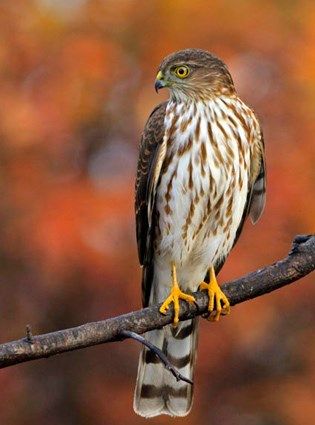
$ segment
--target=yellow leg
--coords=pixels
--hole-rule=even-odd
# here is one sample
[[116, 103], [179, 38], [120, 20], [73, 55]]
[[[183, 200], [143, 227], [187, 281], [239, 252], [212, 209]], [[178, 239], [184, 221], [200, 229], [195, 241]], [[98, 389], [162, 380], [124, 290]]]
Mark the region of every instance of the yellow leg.
[[179, 321], [179, 309], [180, 311], [179, 301], [180, 299], [184, 300], [188, 302], [195, 302], [195, 298], [192, 296], [185, 293], [180, 290], [176, 274], [176, 267], [174, 263], [172, 265], [172, 273], [171, 271], [172, 279], [172, 285], [171, 292], [160, 308], [160, 313], [165, 314], [169, 308], [170, 304], [174, 302], [174, 318], [173, 323], [176, 327]]
[[210, 272], [210, 283], [202, 282], [199, 287], [199, 290], [208, 290], [209, 300], [208, 311], [210, 312], [209, 321], [218, 321], [221, 314], [226, 315], [230, 313], [230, 305], [229, 301], [218, 285], [214, 269], [215, 268], [211, 267]]

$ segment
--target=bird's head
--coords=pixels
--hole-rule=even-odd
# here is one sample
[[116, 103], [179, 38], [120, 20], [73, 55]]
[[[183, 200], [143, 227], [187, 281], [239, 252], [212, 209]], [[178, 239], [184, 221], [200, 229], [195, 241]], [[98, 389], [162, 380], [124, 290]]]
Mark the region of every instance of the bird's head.
[[225, 64], [218, 58], [206, 51], [199, 49], [185, 49], [171, 54], [163, 60], [159, 67], [155, 82], [155, 87], [156, 91], [162, 88], [166, 87], [170, 89], [172, 97], [177, 99], [190, 98], [196, 100], [209, 98], [223, 94], [228, 95], [236, 94], [232, 78]]

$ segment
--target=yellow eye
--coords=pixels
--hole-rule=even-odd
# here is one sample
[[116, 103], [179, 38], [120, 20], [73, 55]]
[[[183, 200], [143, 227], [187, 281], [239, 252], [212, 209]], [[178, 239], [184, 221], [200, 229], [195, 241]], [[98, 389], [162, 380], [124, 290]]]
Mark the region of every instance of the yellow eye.
[[179, 66], [175, 68], [174, 73], [176, 76], [182, 79], [186, 78], [189, 75], [190, 71], [188, 67], [186, 66]]

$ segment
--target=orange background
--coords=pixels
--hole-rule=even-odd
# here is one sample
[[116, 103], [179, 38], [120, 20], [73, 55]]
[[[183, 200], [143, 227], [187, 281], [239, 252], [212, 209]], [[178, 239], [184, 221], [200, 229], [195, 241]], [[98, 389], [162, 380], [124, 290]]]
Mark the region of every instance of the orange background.
[[[165, 91], [156, 96], [153, 86], [158, 64], [166, 54], [181, 48], [200, 47], [214, 52], [228, 64], [240, 96], [258, 113], [265, 133], [268, 176], [267, 208], [259, 224], [254, 227], [248, 223], [240, 240], [220, 275], [221, 282], [234, 278], [286, 256], [294, 235], [314, 232], [315, 198], [314, 194], [315, 74], [315, 3], [310, 1], [222, 0], [158, 0], [10, 0], [0, 2], [0, 218], [0, 338], [2, 342], [23, 337], [28, 322], [36, 333], [43, 333], [109, 317], [140, 307], [140, 273], [136, 252], [133, 193], [138, 141], [147, 116], [155, 105], [168, 95]], [[202, 323], [195, 386], [195, 403], [190, 416], [175, 423], [225, 425], [310, 425], [315, 417], [315, 389], [314, 286], [310, 276], [299, 283], [234, 308], [231, 316], [216, 324]], [[70, 425], [145, 424], [131, 409], [139, 347], [132, 341], [96, 347], [5, 369], [0, 372], [0, 425]], [[169, 424], [171, 419], [164, 417], [151, 420], [151, 424]]]

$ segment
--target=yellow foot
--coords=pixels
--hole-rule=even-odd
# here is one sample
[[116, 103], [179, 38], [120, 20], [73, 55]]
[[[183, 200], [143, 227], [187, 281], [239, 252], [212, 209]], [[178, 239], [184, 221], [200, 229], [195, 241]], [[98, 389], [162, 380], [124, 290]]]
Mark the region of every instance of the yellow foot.
[[179, 321], [179, 313], [180, 309], [179, 302], [180, 299], [189, 302], [195, 302], [195, 298], [192, 296], [185, 293], [180, 290], [176, 275], [176, 268], [174, 264], [172, 264], [172, 287], [171, 292], [160, 308], [160, 313], [165, 314], [169, 308], [171, 303], [174, 303], [174, 316], [173, 323], [176, 327]]
[[217, 281], [213, 267], [211, 267], [210, 272], [210, 283], [202, 282], [199, 287], [199, 290], [208, 290], [209, 300], [208, 310], [210, 314], [208, 319], [211, 321], [218, 321], [221, 314], [226, 315], [230, 314], [230, 305], [229, 301], [218, 285]]

